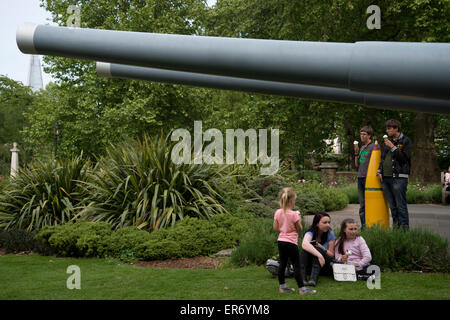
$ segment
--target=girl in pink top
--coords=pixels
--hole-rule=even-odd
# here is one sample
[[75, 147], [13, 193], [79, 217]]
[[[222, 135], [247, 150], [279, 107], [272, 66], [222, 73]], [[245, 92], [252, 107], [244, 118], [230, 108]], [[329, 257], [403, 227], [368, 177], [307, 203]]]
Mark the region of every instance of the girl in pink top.
[[372, 258], [371, 253], [365, 241], [358, 233], [356, 224], [353, 219], [345, 219], [342, 223], [340, 233], [337, 241], [336, 242], [335, 258], [338, 263], [354, 264], [358, 275], [363, 275], [367, 274], [367, 268]]
[[280, 292], [286, 292], [295, 291], [294, 289], [287, 286], [285, 282], [285, 271], [287, 264], [289, 258], [294, 266], [294, 273], [296, 281], [298, 285], [300, 294], [314, 293], [317, 291], [304, 287], [301, 279], [299, 259], [298, 238], [298, 233], [302, 231], [300, 211], [292, 211], [295, 204], [296, 195], [294, 190], [290, 187], [287, 188], [283, 188], [279, 195], [281, 208], [275, 212], [273, 226], [275, 230], [280, 232], [277, 242], [279, 251], [280, 263], [278, 270], [278, 277], [280, 288]]

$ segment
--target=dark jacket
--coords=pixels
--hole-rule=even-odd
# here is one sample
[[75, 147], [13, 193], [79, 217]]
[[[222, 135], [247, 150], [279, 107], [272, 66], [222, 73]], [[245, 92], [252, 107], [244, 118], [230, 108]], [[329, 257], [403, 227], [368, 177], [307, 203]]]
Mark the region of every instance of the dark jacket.
[[392, 137], [387, 138], [394, 144], [394, 146], [391, 151], [391, 149], [385, 145], [384, 145], [381, 151], [381, 159], [380, 166], [378, 172], [379, 173], [383, 174], [383, 163], [387, 152], [392, 152], [392, 169], [394, 178], [408, 178], [410, 173], [411, 161], [411, 143], [410, 139], [401, 133], [397, 141], [394, 141]]

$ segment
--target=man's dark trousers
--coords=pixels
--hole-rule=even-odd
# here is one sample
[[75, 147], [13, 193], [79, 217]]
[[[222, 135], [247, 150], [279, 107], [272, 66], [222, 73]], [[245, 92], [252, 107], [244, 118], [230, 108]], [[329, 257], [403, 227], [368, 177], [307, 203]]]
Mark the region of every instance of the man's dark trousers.
[[382, 184], [384, 194], [386, 197], [389, 204], [393, 221], [394, 226], [400, 227], [404, 230], [409, 230], [409, 215], [407, 207], [406, 193], [407, 189], [408, 182], [408, 178], [403, 178], [383, 177]]
[[366, 177], [358, 177], [358, 193], [360, 206], [359, 213], [361, 224], [361, 228], [364, 229], [365, 227], [365, 191]]

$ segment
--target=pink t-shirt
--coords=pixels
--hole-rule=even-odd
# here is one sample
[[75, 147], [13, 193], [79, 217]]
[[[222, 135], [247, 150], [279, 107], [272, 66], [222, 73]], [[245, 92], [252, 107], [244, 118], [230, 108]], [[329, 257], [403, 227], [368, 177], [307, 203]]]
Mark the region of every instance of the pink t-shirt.
[[283, 209], [278, 209], [275, 213], [274, 218], [278, 223], [280, 229], [280, 233], [277, 241], [289, 242], [298, 245], [298, 233], [295, 227], [295, 223], [301, 219], [298, 211], [293, 211], [289, 209], [284, 214]]

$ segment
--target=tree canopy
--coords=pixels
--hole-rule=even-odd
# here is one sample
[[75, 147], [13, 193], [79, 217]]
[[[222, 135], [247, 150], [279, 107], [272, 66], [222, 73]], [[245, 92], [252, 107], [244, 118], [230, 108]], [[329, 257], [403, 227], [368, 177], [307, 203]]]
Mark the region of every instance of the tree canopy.
[[[57, 81], [36, 95], [33, 107], [25, 110], [23, 139], [43, 151], [43, 145], [52, 146], [54, 125], [57, 121], [62, 127], [61, 152], [92, 155], [102, 153], [106, 143], [119, 141], [124, 136], [142, 136], [156, 132], [179, 128], [193, 129], [194, 120], [203, 120], [203, 129], [214, 128], [222, 130], [229, 128], [280, 128], [280, 157], [294, 159], [300, 166], [313, 150], [318, 157], [324, 155], [327, 147], [323, 139], [330, 139], [338, 135], [344, 143], [344, 150], [349, 154], [353, 153], [352, 142], [359, 137], [359, 129], [366, 124], [373, 126], [377, 139], [384, 135], [384, 122], [391, 118], [399, 119], [407, 135], [411, 137], [415, 148], [418, 141], [423, 151], [413, 154], [419, 165], [413, 170], [421, 180], [430, 174], [420, 174], [424, 161], [429, 162], [430, 170], [438, 172], [434, 138], [438, 138], [439, 151], [448, 145], [449, 140], [445, 125], [449, 117], [410, 112], [375, 109], [347, 104], [331, 103], [268, 95], [245, 93], [130, 80], [101, 78], [96, 75], [94, 62], [57, 57], [45, 56], [45, 68]], [[201, 0], [41, 0], [42, 6], [51, 13], [54, 21], [64, 27], [70, 15], [67, 11], [68, 5], [77, 5], [81, 10], [81, 27], [130, 31], [269, 39], [346, 42], [365, 41], [419, 41], [450, 42], [449, 28], [450, 4], [449, 0], [402, 0], [398, 1], [340, 0], [330, 1], [284, 0], [218, 0], [212, 8]], [[374, 3], [381, 8], [381, 29], [368, 30], [366, 23], [369, 16], [365, 10]], [[434, 134], [421, 139], [425, 128], [419, 127], [426, 123]], [[447, 150], [439, 156], [448, 158]]]

